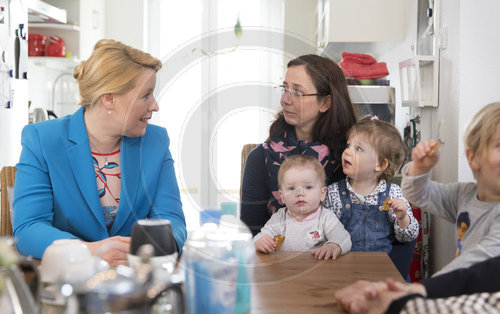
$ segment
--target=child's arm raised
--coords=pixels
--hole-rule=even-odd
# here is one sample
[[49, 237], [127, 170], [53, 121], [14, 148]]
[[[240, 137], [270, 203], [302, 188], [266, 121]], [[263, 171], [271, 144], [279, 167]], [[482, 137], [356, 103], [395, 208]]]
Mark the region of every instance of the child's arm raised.
[[428, 140], [420, 143], [415, 147], [412, 153], [413, 161], [403, 167], [401, 171], [403, 176], [401, 186], [404, 197], [411, 203], [445, 219], [455, 224], [459, 201], [461, 198], [472, 186], [466, 186], [457, 182], [453, 183], [441, 183], [430, 180], [431, 175], [430, 170], [434, 167], [438, 160], [439, 151], [435, 151], [430, 153], [438, 142], [434, 140]]
[[435, 166], [439, 159], [439, 154], [434, 148], [439, 145], [439, 142], [432, 140], [428, 140], [418, 143], [412, 152], [412, 163], [408, 171], [408, 176], [415, 176], [423, 174], [428, 172]]

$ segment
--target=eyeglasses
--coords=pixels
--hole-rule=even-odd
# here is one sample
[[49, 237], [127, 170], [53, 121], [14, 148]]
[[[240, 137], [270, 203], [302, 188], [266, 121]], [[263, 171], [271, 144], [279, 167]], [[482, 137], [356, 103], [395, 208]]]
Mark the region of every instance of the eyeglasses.
[[306, 96], [314, 96], [318, 95], [318, 93], [310, 94], [306, 94], [301, 91], [296, 89], [292, 90], [289, 89], [289, 87], [281, 85], [281, 86], [276, 87], [279, 88], [281, 92], [281, 95], [284, 96], [286, 92], [291, 97], [293, 97], [300, 98]]

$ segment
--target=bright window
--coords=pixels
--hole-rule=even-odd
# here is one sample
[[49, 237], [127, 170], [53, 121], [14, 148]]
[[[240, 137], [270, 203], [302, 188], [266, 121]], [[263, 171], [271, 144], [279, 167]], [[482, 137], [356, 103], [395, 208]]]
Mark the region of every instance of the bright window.
[[[160, 110], [154, 122], [166, 127], [171, 139], [171, 151], [176, 163], [176, 170], [189, 231], [199, 226], [199, 210], [206, 208], [219, 208], [221, 202], [231, 201], [239, 203], [241, 163], [241, 150], [244, 144], [261, 142], [266, 139], [270, 123], [279, 106], [279, 95], [274, 87], [283, 80], [284, 59], [282, 49], [283, 9], [283, 1], [269, 0], [226, 0], [212, 1], [192, 0], [178, 1], [172, 0], [162, 1], [150, 0], [149, 14], [159, 25], [154, 38], [150, 36], [151, 53], [162, 58], [164, 65], [158, 76], [157, 94]], [[243, 35], [238, 40], [233, 29], [239, 16]]]

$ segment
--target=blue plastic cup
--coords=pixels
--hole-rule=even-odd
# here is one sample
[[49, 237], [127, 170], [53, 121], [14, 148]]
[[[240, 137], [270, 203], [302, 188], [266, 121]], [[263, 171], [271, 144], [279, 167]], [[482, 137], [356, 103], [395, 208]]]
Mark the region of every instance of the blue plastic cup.
[[221, 210], [217, 209], [212, 209], [208, 208], [210, 209], [203, 209], [200, 213], [200, 225], [202, 225], [206, 223], [212, 223], [219, 224], [221, 215]]
[[221, 205], [221, 211], [222, 215], [230, 215], [237, 216], [237, 210], [238, 206], [236, 202], [222, 202]]

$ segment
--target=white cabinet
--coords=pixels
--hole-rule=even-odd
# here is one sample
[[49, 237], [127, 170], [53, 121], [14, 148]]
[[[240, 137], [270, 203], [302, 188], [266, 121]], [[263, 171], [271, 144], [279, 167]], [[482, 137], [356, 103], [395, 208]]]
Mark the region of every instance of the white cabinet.
[[29, 33], [39, 33], [45, 35], [48, 42], [50, 35], [56, 35], [60, 37], [65, 41], [66, 47], [66, 51], [71, 53], [72, 56], [77, 59], [86, 59], [90, 54], [95, 43], [100, 39], [105, 38], [105, 1], [95, 0], [44, 0], [49, 4], [58, 8], [65, 9], [67, 13], [67, 24], [41, 23], [29, 23]]
[[80, 36], [79, 40], [80, 44], [80, 57], [83, 59], [87, 59], [90, 55], [96, 42], [106, 37], [105, 28], [106, 1], [98, 0], [80, 0], [80, 6], [79, 10]]
[[404, 40], [405, 32], [405, 13], [403, 0], [318, 0], [318, 44], [319, 48], [325, 48], [329, 43], [348, 42], [400, 42]]
[[92, 51], [94, 44], [100, 39], [105, 37], [105, 24], [104, 20], [105, 12], [105, 1], [97, 0], [45, 0], [46, 4], [66, 11], [66, 24], [62, 19], [58, 22], [51, 19], [47, 20], [40, 20], [32, 19], [28, 25], [28, 34], [38, 33], [47, 37], [47, 44], [51, 35], [57, 35], [64, 40], [67, 53], [71, 53], [71, 57], [64, 58], [58, 57], [32, 57], [28, 58], [29, 92], [29, 98], [32, 104], [31, 109], [39, 107], [54, 111], [59, 117], [74, 112], [78, 107], [79, 98], [77, 85], [72, 76], [74, 67], [82, 60], [87, 59]]

